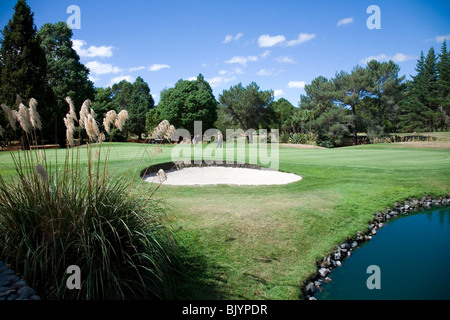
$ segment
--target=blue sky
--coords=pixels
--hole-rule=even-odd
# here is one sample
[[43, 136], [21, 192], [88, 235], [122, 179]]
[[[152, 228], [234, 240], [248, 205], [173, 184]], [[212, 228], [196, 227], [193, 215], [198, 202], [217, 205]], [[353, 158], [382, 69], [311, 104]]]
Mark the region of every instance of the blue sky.
[[[416, 1], [412, 0], [388, 1], [381, 0], [303, 1], [270, 1], [226, 0], [152, 1], [136, 0], [120, 1], [90, 0], [27, 0], [35, 16], [35, 22], [38, 29], [46, 22], [66, 21], [72, 15], [66, 11], [70, 5], [77, 5], [81, 11], [81, 29], [74, 29], [73, 41], [83, 63], [91, 69], [91, 78], [97, 87], [104, 87], [124, 79], [132, 81], [139, 75], [148, 83], [154, 98], [158, 103], [161, 90], [173, 86], [180, 79], [190, 79], [201, 73], [210, 83], [217, 99], [221, 92], [240, 82], [247, 86], [253, 80], [264, 90], [271, 89], [275, 91], [276, 99], [284, 97], [297, 106], [305, 84], [321, 75], [331, 78], [340, 70], [349, 71], [358, 64], [363, 65], [370, 57], [385, 61], [391, 59], [401, 66], [401, 75], [415, 75], [414, 68], [421, 51], [427, 52], [432, 45], [439, 52], [444, 38], [450, 39], [450, 1]], [[0, 25], [1, 31], [12, 16], [16, 0], [0, 0]], [[366, 12], [369, 5], [377, 5], [381, 11], [381, 29], [369, 30], [365, 22], [371, 15]]]

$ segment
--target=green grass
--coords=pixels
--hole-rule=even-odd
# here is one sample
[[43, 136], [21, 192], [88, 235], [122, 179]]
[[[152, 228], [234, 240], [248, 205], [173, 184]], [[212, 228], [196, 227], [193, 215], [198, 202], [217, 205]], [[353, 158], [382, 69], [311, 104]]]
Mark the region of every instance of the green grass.
[[[301, 297], [300, 284], [315, 271], [315, 262], [333, 249], [334, 245], [352, 236], [359, 230], [365, 230], [375, 210], [382, 210], [396, 202], [411, 197], [420, 197], [425, 194], [442, 195], [450, 193], [450, 149], [443, 147], [437, 148], [399, 147], [395, 144], [382, 144], [336, 149], [306, 149], [280, 148], [280, 170], [301, 175], [303, 180], [288, 185], [251, 187], [222, 186], [188, 187], [163, 186], [158, 194], [172, 211], [165, 222], [176, 232], [181, 248], [185, 267], [177, 278], [177, 299], [297, 299]], [[112, 146], [109, 167], [110, 172], [124, 173], [134, 158], [138, 159], [134, 166], [139, 171], [150, 164], [150, 150], [141, 163], [142, 145], [117, 143]], [[0, 170], [3, 176], [13, 174], [12, 165], [9, 154], [0, 152]], [[171, 146], [163, 146], [163, 153], [156, 156], [154, 163], [170, 161]], [[49, 161], [57, 157], [64, 157], [65, 151], [48, 150], [45, 155]], [[147, 187], [134, 180], [135, 188]]]

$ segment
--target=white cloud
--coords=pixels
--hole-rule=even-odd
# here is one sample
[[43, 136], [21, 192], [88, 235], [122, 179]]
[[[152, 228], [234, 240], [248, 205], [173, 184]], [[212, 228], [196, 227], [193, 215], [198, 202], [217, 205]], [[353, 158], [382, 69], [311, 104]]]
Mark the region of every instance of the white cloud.
[[266, 50], [258, 56], [260, 56], [260, 57], [264, 59], [265, 58], [269, 56], [271, 52], [270, 50]]
[[130, 72], [143, 70], [147, 68], [144, 66], [138, 66], [140, 67], [136, 67], [130, 68]]
[[212, 88], [224, 86], [225, 84], [236, 80], [236, 77], [234, 76], [228, 77], [220, 76], [216, 76], [216, 77], [209, 79], [207, 79], [207, 80]]
[[273, 72], [265, 69], [260, 69], [262, 70], [259, 70], [256, 74], [260, 76], [269, 76], [273, 74]]
[[311, 40], [315, 38], [317, 36], [313, 33], [309, 34], [310, 33], [300, 33], [297, 39], [287, 41], [286, 37], [282, 35], [272, 36], [271, 36], [267, 34], [261, 35], [258, 39], [258, 43], [259, 47], [272, 47], [276, 45], [282, 45], [290, 47], [302, 44], [303, 43]]
[[150, 66], [149, 71], [158, 71], [162, 69], [170, 68], [170, 66], [166, 64], [152, 64], [154, 65]]
[[131, 83], [135, 81], [135, 78], [133, 76], [127, 75], [121, 75], [123, 76], [118, 76], [111, 79], [110, 84], [109, 82], [108, 87], [110, 87], [115, 84], [118, 83], [123, 80], [127, 80], [126, 81]]
[[93, 73], [97, 75], [108, 74], [112, 73], [116, 74], [122, 72], [122, 69], [118, 67], [114, 66], [110, 64], [106, 64], [96, 61], [91, 61], [87, 63], [86, 62], [86, 67]]
[[284, 70], [280, 70], [274, 69], [269, 70], [265, 69], [260, 69], [256, 74], [256, 75], [263, 76], [276, 76], [284, 72]]
[[190, 81], [194, 81], [197, 80], [197, 77], [193, 76], [194, 77], [190, 77], [186, 80]]
[[285, 56], [281, 56], [273, 59], [275, 60], [273, 61], [276, 61], [280, 63], [289, 63], [293, 64], [296, 63], [291, 57]]
[[361, 59], [360, 62], [362, 64], [367, 64], [368, 62], [372, 60], [376, 60], [380, 62], [385, 61], [386, 61], [387, 55], [385, 54], [381, 54], [376, 56], [371, 56]]
[[254, 62], [258, 61], [258, 57], [256, 56], [251, 56], [245, 57], [239, 56], [235, 56], [229, 60], [225, 61], [225, 63], [230, 64], [240, 64], [245, 67], [247, 64], [247, 62]]
[[230, 35], [227, 35], [222, 43], [228, 43], [232, 41], [236, 41], [240, 39], [243, 35], [242, 33], [238, 33], [234, 36]]
[[389, 60], [392, 60], [394, 62], [402, 62], [415, 59], [415, 57], [413, 56], [409, 56], [401, 53], [397, 53], [397, 54], [391, 57], [389, 57]]
[[337, 25], [338, 27], [343, 25], [352, 24], [354, 22], [354, 18], [352, 17], [348, 17], [350, 18], [345, 18], [338, 21]]
[[449, 34], [440, 36], [436, 36], [435, 40], [437, 41], [435, 42], [441, 43], [445, 41], [443, 40], [445, 40], [449, 41], [450, 39], [450, 32]]
[[287, 42], [287, 46], [294, 46], [299, 45], [303, 43], [311, 40], [315, 38], [317, 36], [313, 33], [310, 34], [306, 33], [300, 33], [297, 39], [296, 40], [292, 40]]
[[89, 75], [88, 78], [89, 80], [95, 83], [96, 82], [100, 80], [101, 80], [101, 78], [92, 76], [93, 75]]
[[274, 93], [274, 97], [277, 98], [283, 95], [284, 93], [284, 91], [280, 89], [279, 90], [275, 90]]
[[83, 48], [87, 45], [87, 42], [83, 40], [79, 40], [75, 39], [73, 41], [72, 39], [73, 47], [72, 45], [73, 48], [81, 58], [90, 57], [88, 58], [99, 57], [108, 57], [106, 58], [112, 57], [114, 47], [112, 46], [101, 46], [99, 47], [95, 46], [91, 46], [86, 49], [87, 48]]
[[261, 35], [258, 39], [258, 43], [259, 47], [271, 47], [286, 41], [286, 39], [284, 36], [280, 35], [275, 36], [271, 36], [267, 34], [263, 34], [265, 35]]
[[403, 54], [404, 53], [398, 53], [392, 56], [387, 56], [387, 55], [383, 53], [376, 56], [371, 56], [361, 59], [360, 62], [362, 64], [366, 64], [370, 61], [372, 60], [376, 60], [379, 62], [386, 62], [392, 60], [392, 61], [397, 63], [406, 61], [416, 59], [416, 57]]
[[306, 85], [305, 81], [290, 81], [288, 84], [288, 88], [293, 88], [304, 89], [305, 85]]

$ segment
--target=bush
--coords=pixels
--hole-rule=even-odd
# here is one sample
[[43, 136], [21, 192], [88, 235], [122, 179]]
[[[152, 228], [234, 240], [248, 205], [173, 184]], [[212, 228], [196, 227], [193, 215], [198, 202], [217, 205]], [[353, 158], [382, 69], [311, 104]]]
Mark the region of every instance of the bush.
[[312, 133], [282, 133], [280, 136], [280, 143], [301, 144], [305, 144], [316, 145], [317, 136]]
[[[107, 170], [110, 147], [106, 147], [106, 154], [101, 157], [103, 145], [92, 145], [92, 132], [88, 132], [91, 141], [86, 148], [68, 148], [63, 168], [47, 165], [44, 155], [38, 150], [30, 150], [12, 154], [18, 177], [7, 182], [0, 174], [0, 255], [7, 263], [11, 264], [38, 293], [41, 297], [50, 299], [137, 299], [166, 298], [170, 297], [170, 276], [176, 257], [176, 244], [171, 233], [160, 222], [165, 213], [161, 205], [152, 198], [153, 193], [139, 193], [130, 189], [129, 179], [123, 176], [110, 177]], [[81, 290], [70, 290], [66, 288], [67, 269], [71, 264], [81, 268]], [[87, 167], [80, 163], [80, 150], [87, 152]]]
[[376, 125], [374, 125], [369, 128], [367, 132], [367, 137], [372, 144], [375, 143], [384, 142], [389, 136], [390, 135], [386, 134], [383, 127]]

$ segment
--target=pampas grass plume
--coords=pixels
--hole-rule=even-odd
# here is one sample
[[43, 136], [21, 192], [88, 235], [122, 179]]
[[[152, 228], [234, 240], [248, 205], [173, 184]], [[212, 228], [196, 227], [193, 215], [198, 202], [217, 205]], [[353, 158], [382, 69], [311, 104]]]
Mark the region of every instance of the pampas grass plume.
[[103, 124], [105, 131], [109, 134], [111, 130], [111, 124], [114, 124], [117, 118], [117, 113], [113, 110], [111, 110], [107, 112], [103, 121]]
[[21, 103], [19, 106], [19, 110], [17, 114], [17, 115], [20, 125], [25, 132], [30, 133], [30, 132], [32, 125], [29, 114], [28, 109]]
[[38, 103], [36, 99], [32, 98], [31, 97], [29, 104], [29, 113], [30, 121], [33, 127], [34, 128], [40, 130], [42, 129], [42, 125], [40, 117], [38, 112], [37, 111], [37, 105]]
[[7, 105], [3, 104], [1, 106], [3, 110], [7, 116], [9, 123], [13, 130], [17, 129], [16, 128], [16, 121], [18, 120], [15, 113], [14, 113]]
[[69, 104], [70, 110], [69, 112], [72, 117], [74, 121], [78, 121], [78, 120], [76, 115], [75, 106], [72, 100], [68, 95], [66, 98], [66, 102]]
[[124, 126], [126, 120], [128, 120], [129, 116], [127, 111], [125, 110], [121, 110], [123, 111], [120, 111], [115, 122], [115, 126], [121, 131], [123, 130], [123, 126]]

